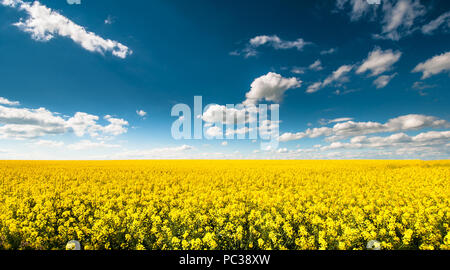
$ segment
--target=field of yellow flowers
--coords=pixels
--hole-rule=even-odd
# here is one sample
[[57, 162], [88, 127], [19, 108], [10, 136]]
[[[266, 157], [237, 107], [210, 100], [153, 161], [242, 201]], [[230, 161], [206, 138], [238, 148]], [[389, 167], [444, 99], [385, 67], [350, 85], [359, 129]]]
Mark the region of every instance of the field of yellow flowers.
[[246, 249], [365, 249], [369, 240], [379, 240], [382, 249], [450, 249], [450, 161], [206, 161], [0, 161], [0, 249], [64, 249], [69, 240], [78, 240], [84, 249], [219, 249], [223, 250]]

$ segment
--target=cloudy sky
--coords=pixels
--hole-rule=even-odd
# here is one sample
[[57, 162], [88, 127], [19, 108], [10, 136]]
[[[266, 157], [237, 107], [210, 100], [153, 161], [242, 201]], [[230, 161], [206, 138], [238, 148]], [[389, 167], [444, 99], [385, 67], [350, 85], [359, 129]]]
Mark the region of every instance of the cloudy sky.
[[[0, 0], [0, 159], [170, 159], [174, 158], [333, 159], [365, 158], [384, 159], [448, 159], [450, 155], [450, 2], [446, 0], [384, 0], [378, 1], [356, 0], [319, 0], [315, 1], [251, 0], [240, 1], [178, 0], [127, 1], [83, 0], [78, 4], [60, 0]], [[171, 108], [180, 102], [193, 107], [194, 96], [202, 96], [204, 105], [214, 103], [201, 117], [207, 133], [218, 135], [219, 131], [210, 126], [227, 104], [279, 104], [279, 120], [268, 123], [279, 128], [279, 147], [275, 149], [261, 149], [261, 139], [226, 139], [175, 140], [171, 134], [172, 124], [179, 118], [171, 116]], [[252, 128], [243, 128], [234, 133], [248, 135]]]

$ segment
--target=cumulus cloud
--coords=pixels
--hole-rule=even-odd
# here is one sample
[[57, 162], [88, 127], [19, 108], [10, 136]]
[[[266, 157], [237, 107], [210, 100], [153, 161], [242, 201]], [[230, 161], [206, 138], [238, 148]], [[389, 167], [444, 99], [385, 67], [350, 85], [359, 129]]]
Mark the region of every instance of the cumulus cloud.
[[280, 136], [279, 139], [280, 142], [286, 142], [290, 141], [299, 140], [305, 138], [307, 135], [303, 132], [296, 133], [292, 133], [288, 132], [289, 133], [285, 133]]
[[450, 70], [450, 52], [447, 52], [433, 57], [422, 63], [420, 63], [414, 68], [412, 72], [423, 72], [422, 79], [426, 79], [434, 75], [436, 75], [443, 72], [449, 72]]
[[0, 138], [19, 139], [31, 139], [41, 137], [48, 135], [59, 135], [71, 132], [80, 137], [88, 134], [93, 137], [101, 135], [116, 136], [127, 132], [127, 128], [128, 122], [122, 119], [112, 117], [108, 115], [103, 118], [110, 124], [104, 126], [97, 123], [100, 117], [82, 112], [78, 112], [73, 116], [66, 120], [57, 114], [44, 108], [35, 109], [23, 108], [13, 108], [0, 105]]
[[347, 80], [348, 79], [344, 76], [347, 74], [353, 69], [353, 65], [344, 65], [340, 67], [330, 75], [322, 82], [317, 82], [310, 85], [306, 91], [306, 93], [313, 93], [318, 91], [323, 88], [328, 86], [336, 82], [343, 82]]
[[245, 105], [256, 104], [260, 101], [263, 100], [271, 102], [281, 102], [283, 98], [284, 94], [287, 90], [292, 89], [299, 88], [302, 82], [296, 78], [283, 78], [280, 74], [269, 72], [269, 73], [260, 77], [256, 79], [252, 82], [250, 91], [246, 95], [246, 100], [242, 103]]
[[[223, 131], [222, 128], [215, 126], [211, 123], [238, 125], [249, 123], [255, 123], [257, 120], [258, 109], [256, 106], [261, 100], [272, 102], [281, 102], [286, 91], [292, 89], [300, 87], [302, 82], [296, 78], [285, 78], [276, 73], [271, 72], [255, 79], [251, 85], [251, 89], [246, 95], [246, 100], [234, 107], [229, 107], [222, 105], [215, 104], [207, 107], [201, 116], [201, 119], [206, 122], [206, 135], [210, 137], [222, 137], [224, 134], [228, 136], [241, 135], [246, 134], [254, 130], [253, 128], [241, 127], [238, 126], [236, 130], [229, 130]], [[268, 134], [278, 127], [277, 121], [266, 120], [261, 122], [259, 128], [260, 134]]]
[[374, 84], [378, 89], [386, 87], [389, 83], [397, 74], [398, 73], [395, 73], [391, 75], [384, 75], [379, 77], [373, 82]]
[[15, 101], [11, 101], [3, 97], [0, 97], [0, 104], [12, 106], [16, 106], [20, 105], [20, 102]]
[[123, 134], [127, 132], [127, 128], [125, 127], [129, 125], [129, 124], [126, 120], [118, 118], [115, 118], [109, 115], [107, 115], [103, 118], [110, 123], [109, 124], [100, 128], [100, 130], [103, 134], [117, 136]]
[[449, 29], [450, 27], [450, 11], [449, 11], [445, 13], [444, 13], [434, 20], [423, 26], [422, 27], [422, 33], [429, 35], [430, 35], [437, 29], [441, 26], [443, 26], [444, 29]]
[[365, 72], [369, 71], [371, 72], [370, 76], [376, 76], [381, 74], [392, 69], [392, 66], [397, 62], [398, 62], [401, 57], [402, 53], [399, 51], [393, 51], [390, 49], [383, 51], [381, 48], [377, 47], [372, 51], [370, 52], [368, 56], [359, 67], [356, 71], [357, 74], [365, 73]]
[[15, 8], [28, 14], [27, 19], [22, 19], [14, 25], [23, 31], [31, 34], [32, 38], [38, 41], [48, 41], [58, 36], [64, 37], [68, 37], [88, 51], [104, 54], [106, 52], [110, 52], [115, 56], [121, 58], [125, 58], [133, 52], [126, 46], [116, 41], [108, 39], [105, 39], [92, 32], [87, 31], [83, 26], [78, 25], [69, 19], [57, 12], [36, 1], [32, 3], [20, 0], [3, 0], [1, 4]]
[[[205, 122], [214, 123], [232, 124], [237, 123], [245, 123], [249, 121], [249, 116], [247, 113], [253, 108], [228, 108], [223, 105], [219, 105], [215, 104], [208, 107], [203, 113], [202, 118]], [[252, 119], [255, 120], [257, 119]]]
[[49, 111], [44, 108], [34, 109], [5, 107], [0, 105], [0, 128], [0, 138], [13, 138], [22, 139], [40, 137], [49, 134], [63, 134], [66, 130], [65, 120]]
[[385, 123], [371, 122], [373, 121], [365, 122], [361, 122], [347, 121], [338, 123], [332, 127], [325, 127], [309, 129], [303, 132], [293, 133], [285, 133], [280, 136], [279, 140], [283, 142], [302, 139], [307, 137], [310, 138], [315, 138], [324, 136], [331, 140], [335, 140], [348, 137], [379, 133], [418, 130], [429, 128], [436, 128], [449, 127], [450, 124], [445, 120], [430, 116], [415, 114], [410, 114], [391, 119]]

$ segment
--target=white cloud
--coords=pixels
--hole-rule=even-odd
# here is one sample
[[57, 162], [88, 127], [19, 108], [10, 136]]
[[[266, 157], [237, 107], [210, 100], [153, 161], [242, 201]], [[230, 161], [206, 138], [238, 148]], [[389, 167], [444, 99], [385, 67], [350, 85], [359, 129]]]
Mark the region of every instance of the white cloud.
[[101, 127], [97, 124], [98, 119], [99, 121], [99, 116], [92, 115], [85, 113], [81, 112], [77, 112], [76, 114], [67, 121], [67, 126], [71, 128], [75, 134], [75, 135], [80, 137], [86, 135], [84, 134], [89, 133], [91, 135], [98, 136], [98, 132]]
[[142, 110], [137, 110], [136, 112], [139, 116], [144, 118], [147, 114], [148, 113]]
[[3, 97], [0, 97], [0, 104], [12, 106], [16, 106], [20, 105], [20, 102], [15, 101], [11, 101]]
[[338, 123], [332, 127], [325, 127], [309, 129], [303, 132], [294, 133], [285, 133], [281, 135], [279, 140], [284, 142], [293, 140], [297, 140], [305, 138], [315, 138], [325, 136], [329, 140], [335, 140], [354, 136], [358, 136], [377, 133], [394, 132], [405, 131], [420, 130], [426, 128], [436, 128], [449, 127], [450, 125], [447, 121], [430, 116], [415, 114], [410, 114], [391, 119], [384, 124], [376, 122], [361, 122], [347, 121]]
[[444, 72], [449, 72], [450, 70], [450, 52], [447, 52], [433, 57], [424, 62], [419, 64], [414, 68], [412, 72], [422, 72], [423, 74], [422, 79], [425, 79], [437, 74]]
[[110, 144], [103, 142], [105, 141], [96, 142], [88, 140], [82, 140], [82, 141], [72, 144], [68, 145], [67, 147], [72, 150], [83, 150], [99, 148], [119, 148], [122, 146], [115, 144]]
[[4, 126], [0, 126], [0, 138], [13, 138], [22, 139], [38, 137], [50, 134], [61, 134], [65, 132], [66, 128], [64, 119], [43, 108], [36, 109], [14, 108], [5, 107], [0, 105], [0, 124]]
[[353, 120], [353, 118], [345, 117], [343, 118], [338, 118], [327, 121], [330, 123], [333, 123], [344, 122]]
[[341, 10], [343, 10], [347, 4], [349, 4], [351, 8], [350, 17], [352, 21], [354, 21], [358, 20], [364, 15], [370, 12], [377, 5], [369, 5], [367, 1], [365, 0], [337, 0], [336, 3], [336, 7]]
[[[375, 21], [380, 13], [382, 18], [377, 20], [381, 20], [382, 26], [381, 34], [374, 35], [375, 38], [384, 39], [398, 40], [412, 33], [418, 28], [413, 25], [419, 20], [417, 19], [426, 14], [426, 8], [421, 4], [419, 0], [381, 0], [379, 4], [368, 4], [368, 0], [336, 0], [336, 6], [338, 10], [344, 10], [349, 4], [351, 8], [350, 18], [353, 22], [359, 20], [363, 17], [369, 15], [371, 20]], [[377, 10], [382, 6], [381, 13]]]
[[76, 113], [74, 116], [66, 120], [56, 114], [44, 108], [35, 109], [23, 108], [11, 108], [0, 105], [0, 138], [17, 139], [29, 139], [41, 137], [47, 135], [61, 135], [70, 132], [74, 132], [76, 136], [80, 137], [88, 134], [93, 137], [104, 135], [116, 136], [127, 132], [127, 128], [128, 122], [122, 119], [114, 118], [108, 115], [103, 118], [110, 123], [105, 126], [98, 124], [99, 117], [81, 112]]
[[422, 27], [422, 33], [429, 35], [430, 35], [437, 29], [442, 25], [447, 29], [450, 28], [450, 11], [449, 11], [445, 13], [444, 13], [434, 20], [423, 26]]
[[[215, 137], [222, 134], [222, 130], [219, 131], [217, 127], [212, 127], [211, 123], [232, 124], [238, 124], [253, 123], [257, 121], [257, 116], [258, 110], [255, 105], [259, 103], [262, 100], [272, 102], [281, 102], [286, 91], [292, 89], [300, 87], [302, 82], [296, 78], [285, 78], [276, 73], [270, 72], [269, 73], [260, 77], [255, 79], [251, 85], [251, 89], [246, 95], [246, 99], [242, 103], [235, 107], [230, 108], [226, 106], [217, 104], [208, 106], [201, 116], [202, 120], [206, 122], [211, 127], [207, 131], [207, 135]], [[239, 128], [233, 132], [227, 131], [227, 135], [242, 134], [248, 133], [251, 129], [245, 128]], [[277, 123], [271, 123], [272, 125]]]
[[99, 119], [99, 117], [94, 115], [86, 114], [88, 113], [77, 112], [74, 117], [70, 118], [67, 122], [67, 127], [72, 129], [76, 135], [80, 137], [88, 134], [92, 137], [96, 137], [100, 135], [100, 134], [117, 136], [126, 133], [127, 131], [128, 122], [122, 119], [114, 118], [108, 114], [103, 118], [108, 121], [110, 125], [102, 126], [96, 123]]
[[111, 135], [116, 136], [123, 134], [127, 132], [127, 128], [125, 127], [129, 125], [129, 123], [123, 119], [115, 118], [109, 115], [107, 115], [103, 118], [108, 121], [110, 124], [101, 128], [101, 132], [107, 135]]
[[394, 40], [398, 40], [404, 36], [411, 34], [413, 30], [413, 26], [415, 21], [418, 17], [423, 16], [426, 12], [425, 6], [421, 5], [419, 0], [399, 0], [394, 5], [389, 1], [384, 1], [383, 4], [384, 17], [383, 22], [383, 27], [382, 34], [377, 37], [390, 39]]
[[281, 50], [292, 49], [294, 48], [300, 51], [303, 50], [304, 46], [312, 44], [311, 42], [307, 42], [300, 38], [294, 41], [287, 41], [283, 40], [276, 35], [270, 35], [272, 36], [265, 35], [261, 35], [250, 39], [248, 43], [244, 49], [231, 52], [228, 54], [235, 56], [243, 55], [246, 58], [253, 57], [258, 54], [257, 48], [263, 46], [269, 46], [277, 50]]
[[312, 64], [309, 67], [309, 69], [316, 70], [314, 71], [319, 71], [323, 69], [321, 61], [319, 59], [317, 60]]
[[386, 87], [389, 83], [397, 74], [398, 73], [395, 73], [391, 75], [383, 75], [379, 77], [373, 82], [374, 84], [378, 89]]
[[351, 65], [344, 65], [340, 67], [335, 71], [327, 78], [324, 81], [322, 85], [325, 86], [326, 86], [334, 82], [339, 81], [343, 79], [345, 75], [353, 69], [353, 66]]
[[1, 3], [6, 6], [14, 7], [21, 11], [25, 11], [29, 17], [13, 24], [23, 31], [31, 34], [32, 38], [39, 41], [48, 41], [52, 39], [56, 36], [67, 37], [71, 39], [76, 43], [80, 45], [85, 49], [91, 52], [95, 52], [103, 54], [106, 52], [110, 52], [115, 56], [121, 58], [125, 58], [133, 52], [126, 46], [116, 41], [105, 39], [92, 32], [87, 31], [83, 26], [78, 25], [69, 19], [57, 12], [36, 1], [32, 3], [19, 0], [3, 0]]
[[340, 67], [330, 75], [322, 82], [317, 82], [310, 85], [306, 91], [306, 93], [313, 93], [318, 91], [319, 90], [336, 82], [343, 82], [347, 80], [348, 79], [344, 76], [353, 69], [353, 65], [344, 65]]
[[0, 139], [20, 139], [18, 140], [27, 139], [31, 139], [48, 135], [54, 135], [63, 134], [65, 131], [64, 127], [39, 126], [35, 125], [25, 125], [9, 124], [7, 125], [0, 126]]
[[327, 125], [327, 124], [343, 122], [351, 121], [355, 118], [345, 117], [340, 117], [342, 118], [328, 119], [320, 119], [319, 122], [321, 125]]
[[307, 88], [306, 92], [308, 93], [312, 93], [316, 92], [321, 89], [322, 85], [322, 82], [316, 82], [312, 84]]
[[[219, 105], [215, 104], [210, 106], [206, 109], [201, 117], [205, 122], [212, 123], [222, 123], [226, 124], [241, 123], [245, 123], [249, 121], [249, 117], [247, 114], [251, 109], [250, 107], [246, 108], [245, 107], [241, 108], [228, 108], [223, 105]], [[253, 122], [256, 119], [252, 119]]]
[[357, 70], [356, 73], [359, 74], [364, 73], [367, 71], [371, 72], [370, 76], [376, 76], [381, 74], [392, 69], [392, 67], [400, 58], [402, 54], [400, 51], [395, 51], [395, 52], [390, 49], [384, 51], [377, 47], [371, 52], [370, 52], [368, 56]]
[[305, 138], [307, 136], [306, 134], [302, 132], [296, 133], [291, 133], [287, 132], [289, 133], [285, 133], [280, 136], [279, 139], [280, 142], [286, 142], [290, 141], [299, 140]]
[[450, 131], [431, 131], [429, 132], [421, 133], [415, 136], [410, 136], [404, 133], [398, 133], [390, 135], [386, 137], [372, 137], [360, 136], [352, 138], [349, 143], [339, 142], [334, 142], [327, 146], [321, 147], [321, 150], [349, 149], [368, 148], [389, 148], [402, 146], [415, 147], [423, 147], [435, 145], [443, 145], [449, 141], [450, 137]]
[[338, 49], [332, 48], [328, 49], [330, 50], [323, 50], [319, 53], [322, 55], [326, 55], [335, 53], [337, 50]]
[[414, 84], [412, 86], [413, 89], [420, 90], [428, 89], [437, 87], [437, 85], [430, 85], [423, 83], [425, 82], [418, 81], [416, 82], [414, 82]]
[[275, 49], [290, 49], [295, 48], [298, 50], [302, 50], [304, 46], [305, 46], [311, 43], [305, 41], [301, 38], [300, 38], [294, 41], [287, 41], [280, 39], [278, 36], [274, 35], [270, 36], [264, 35], [260, 35], [262, 36], [257, 36], [251, 39], [250, 38], [249, 44], [253, 47], [258, 47], [263, 45], [267, 45], [271, 46]]
[[245, 105], [256, 104], [260, 101], [263, 100], [271, 102], [281, 102], [283, 98], [284, 94], [287, 90], [292, 89], [299, 88], [302, 82], [296, 78], [283, 78], [280, 74], [269, 72], [269, 73], [258, 78], [253, 81], [250, 91], [246, 95], [246, 100], [242, 103]]

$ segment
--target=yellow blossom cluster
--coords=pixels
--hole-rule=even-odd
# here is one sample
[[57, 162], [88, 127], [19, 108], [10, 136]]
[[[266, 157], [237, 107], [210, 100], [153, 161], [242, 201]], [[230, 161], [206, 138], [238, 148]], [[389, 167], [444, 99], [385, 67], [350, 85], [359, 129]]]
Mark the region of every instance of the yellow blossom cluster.
[[67, 241], [78, 240], [84, 249], [111, 249], [186, 250], [287, 249], [291, 250], [318, 249], [365, 249], [368, 241], [377, 240], [383, 249], [450, 249], [450, 161], [205, 161], [0, 161], [0, 249], [65, 249]]

